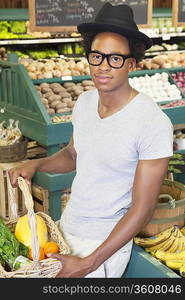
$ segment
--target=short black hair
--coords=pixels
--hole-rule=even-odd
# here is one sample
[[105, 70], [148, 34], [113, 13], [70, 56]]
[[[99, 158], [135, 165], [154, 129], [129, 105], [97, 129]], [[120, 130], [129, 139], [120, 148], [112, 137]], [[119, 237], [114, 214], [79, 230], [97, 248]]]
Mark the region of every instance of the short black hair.
[[[140, 40], [132, 38], [127, 38], [128, 40], [130, 51], [131, 54], [134, 59], [135, 57], [136, 63], [137, 63], [141, 61], [145, 56], [145, 52], [146, 48], [145, 46]], [[97, 34], [101, 32], [88, 32], [83, 34], [82, 34], [84, 50], [87, 56], [90, 51], [91, 51], [91, 46], [94, 39]]]

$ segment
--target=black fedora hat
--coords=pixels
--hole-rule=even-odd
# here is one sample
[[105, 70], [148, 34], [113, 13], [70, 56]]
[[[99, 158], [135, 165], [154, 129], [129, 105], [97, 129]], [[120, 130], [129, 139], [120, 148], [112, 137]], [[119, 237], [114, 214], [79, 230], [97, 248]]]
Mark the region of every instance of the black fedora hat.
[[77, 26], [78, 31], [82, 34], [90, 32], [100, 33], [101, 32], [113, 32], [118, 33], [128, 38], [134, 38], [139, 40], [145, 44], [146, 50], [152, 46], [152, 40], [146, 35], [139, 30], [134, 20], [133, 12], [130, 6], [123, 4], [114, 6], [107, 1], [102, 7], [95, 18], [94, 22], [88, 23], [82, 23]]

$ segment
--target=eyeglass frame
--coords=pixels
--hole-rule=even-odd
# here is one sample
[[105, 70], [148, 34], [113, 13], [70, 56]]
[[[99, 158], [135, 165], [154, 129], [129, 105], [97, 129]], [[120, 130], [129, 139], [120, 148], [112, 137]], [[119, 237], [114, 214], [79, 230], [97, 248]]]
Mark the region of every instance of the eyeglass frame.
[[[122, 68], [124, 64], [126, 59], [128, 58], [132, 58], [133, 57], [130, 53], [130, 55], [125, 55], [116, 53], [106, 54], [99, 51], [89, 51], [87, 54], [87, 59], [89, 64], [95, 66], [97, 66], [101, 65], [105, 58], [107, 59], [107, 62], [110, 67], [116, 69], [118, 69]], [[123, 62], [121, 66], [119, 67], [115, 67], [111, 66], [110, 62], [109, 61], [109, 57], [114, 56], [114, 55], [119, 56], [121, 56], [123, 58]], [[96, 53], [101, 55], [102, 57], [102, 61], [98, 64], [93, 64], [89, 62], [89, 54], [91, 54], [92, 53]]]

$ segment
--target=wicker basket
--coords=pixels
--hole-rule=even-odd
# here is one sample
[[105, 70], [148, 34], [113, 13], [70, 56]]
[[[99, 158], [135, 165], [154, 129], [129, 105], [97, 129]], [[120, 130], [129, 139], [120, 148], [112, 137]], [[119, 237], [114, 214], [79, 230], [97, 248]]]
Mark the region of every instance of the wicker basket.
[[185, 224], [185, 185], [179, 182], [165, 179], [160, 191], [161, 193], [154, 213], [150, 222], [139, 232], [138, 236], [146, 237], [150, 237], [159, 233], [173, 225], [177, 225], [181, 229]]
[[[39, 254], [39, 247], [38, 238], [36, 233], [36, 229], [35, 214], [33, 210], [33, 201], [32, 196], [30, 192], [29, 187], [25, 180], [19, 176], [18, 181], [19, 186], [23, 193], [25, 200], [25, 204], [28, 211], [28, 216], [32, 237], [32, 246], [33, 262], [28, 266], [17, 269], [19, 270], [7, 272], [0, 263], [0, 278], [54, 278], [57, 274], [61, 268], [61, 261], [51, 258], [47, 258], [40, 261], [38, 260]], [[64, 239], [55, 222], [51, 218], [51, 217], [46, 214], [42, 212], [36, 213], [41, 216], [44, 220], [46, 224], [48, 232], [48, 236], [49, 240], [55, 241], [59, 246], [59, 253], [67, 255], [70, 254], [70, 249]], [[16, 218], [13, 220], [9, 221], [6, 223], [11, 230], [14, 231], [16, 223], [18, 219]], [[9, 182], [9, 188], [11, 188]]]
[[0, 161], [1, 163], [8, 162], [15, 162], [24, 159], [26, 155], [27, 151], [27, 146], [28, 140], [25, 136], [24, 139], [17, 143], [11, 145], [5, 146], [0, 146]]

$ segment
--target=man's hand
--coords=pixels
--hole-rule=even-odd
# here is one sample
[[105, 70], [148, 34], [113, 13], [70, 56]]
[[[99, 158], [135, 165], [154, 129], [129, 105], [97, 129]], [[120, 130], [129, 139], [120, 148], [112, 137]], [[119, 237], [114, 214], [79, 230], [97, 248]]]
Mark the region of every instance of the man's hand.
[[58, 254], [48, 254], [47, 256], [49, 257], [58, 259], [62, 263], [62, 267], [56, 277], [59, 278], [83, 278], [88, 274], [91, 272], [90, 263], [89, 259], [87, 258], [82, 258], [75, 256], [70, 256]]

